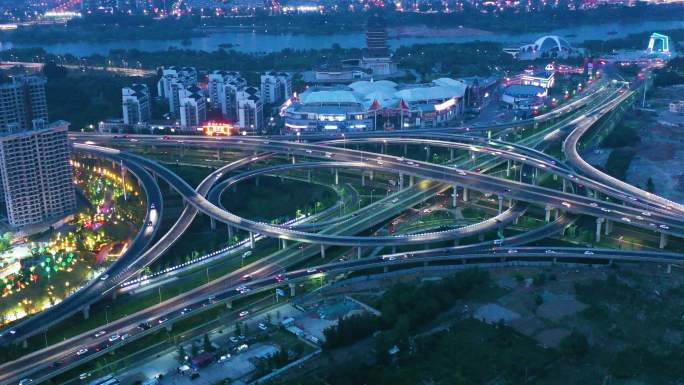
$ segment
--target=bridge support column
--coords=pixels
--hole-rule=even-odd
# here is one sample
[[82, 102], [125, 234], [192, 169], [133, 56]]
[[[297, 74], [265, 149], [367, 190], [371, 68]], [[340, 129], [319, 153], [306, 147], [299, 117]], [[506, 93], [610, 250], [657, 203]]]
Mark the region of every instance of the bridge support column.
[[226, 308], [228, 309], [232, 309], [233, 306], [232, 301], [228, 301], [227, 303], [226, 301]]
[[409, 179], [409, 187], [412, 187], [414, 183], [415, 179], [413, 175], [411, 175]]
[[250, 245], [250, 249], [254, 249], [254, 233], [250, 232], [249, 235]]
[[311, 170], [309, 170], [311, 169], [307, 170], [307, 180], [310, 184], [312, 179], [311, 173]]
[[210, 227], [212, 231], [215, 231], [216, 229], [216, 222], [214, 218], [212, 217], [210, 217]]
[[498, 198], [498, 214], [501, 214], [503, 210], [503, 200], [504, 200], [503, 196], [499, 195]]
[[292, 164], [296, 164], [296, 158], [294, 154], [292, 156]]
[[478, 236], [478, 240], [481, 242], [483, 242], [485, 238], [484, 234], [482, 233], [481, 232]]
[[339, 183], [339, 170], [337, 169], [334, 170], [335, 174], [335, 184], [338, 185]]
[[611, 234], [613, 225], [613, 222], [609, 220], [607, 220], [605, 221], [604, 234], [606, 236]]
[[460, 244], [460, 239], [454, 239], [454, 246], [459, 246]]
[[167, 332], [171, 332], [172, 330], [172, 324], [170, 323], [169, 322], [166, 326], [166, 328]]
[[507, 160], [506, 173], [506, 177], [510, 177], [511, 165], [511, 160], [509, 160], [511, 159]]
[[221, 160], [221, 151], [219, 147], [217, 150], [216, 157], [217, 155], [217, 160]]
[[453, 162], [454, 160], [454, 148], [450, 148], [450, 162]]
[[468, 188], [464, 186], [463, 189], [463, 196], [462, 198], [463, 202], [467, 202], [468, 200]]
[[403, 149], [403, 155], [406, 156], [407, 154], [407, 144], [404, 144]]
[[660, 234], [659, 248], [664, 249], [667, 245], [668, 239], [667, 234], [663, 233]]
[[454, 207], [457, 207], [458, 190], [458, 186], [457, 185], [453, 185], [452, 203], [453, 208]]
[[285, 239], [281, 239], [281, 247], [282, 249], [286, 249], [287, 247], [287, 240]]
[[357, 248], [357, 259], [361, 259], [362, 257], [362, 248], [363, 247], [359, 246]]
[[369, 180], [372, 181], [373, 181], [374, 177], [374, 173], [373, 170], [370, 170], [369, 173]]
[[321, 254], [321, 258], [324, 259], [325, 259], [326, 255], [325, 257], [325, 246], [323, 245], [320, 246]]
[[293, 297], [296, 295], [296, 285], [292, 283], [290, 283], [289, 286], [290, 292], [290, 296]]
[[399, 189], [403, 189], [404, 187], [404, 175], [405, 174], [401, 173], [399, 175], [398, 186], [399, 184]]
[[602, 223], [606, 220], [603, 218], [597, 218], [596, 221], [596, 235], [595, 233], [596, 242], [600, 242], [601, 238], [601, 227]]
[[90, 313], [90, 305], [86, 305], [82, 310], [83, 316], [85, 320], [89, 319]]
[[389, 269], [388, 266], [384, 266], [383, 269], [383, 273], [388, 273]]
[[231, 225], [229, 224], [227, 224], [227, 229], [228, 233], [229, 241], [232, 240], [233, 236], [233, 229]]
[[425, 147], [426, 153], [426, 162], [429, 162], [431, 153], [431, 149], [429, 145]]
[[551, 212], [552, 208], [548, 206], [546, 206], [545, 209], [545, 222], [550, 222], [550, 220]]
[[391, 251], [394, 255], [397, 251], [397, 250], [396, 246], [392, 246]]
[[27, 339], [23, 339], [21, 344], [24, 349], [28, 348], [28, 346]]
[[562, 191], [565, 192], [566, 192], [567, 186], [567, 181], [564, 177], [562, 180]]
[[365, 173], [363, 170], [361, 173], [361, 185], [364, 186], [365, 186]]
[[258, 187], [260, 184], [260, 179], [258, 175], [255, 178], [255, 185]]

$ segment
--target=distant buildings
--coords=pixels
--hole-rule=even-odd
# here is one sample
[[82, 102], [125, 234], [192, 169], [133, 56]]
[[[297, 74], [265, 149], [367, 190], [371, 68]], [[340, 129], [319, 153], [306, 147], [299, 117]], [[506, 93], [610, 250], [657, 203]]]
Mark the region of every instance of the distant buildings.
[[664, 59], [669, 59], [676, 56], [676, 53], [674, 48], [674, 44], [671, 43], [669, 36], [658, 33], [653, 33], [650, 37], [648, 45], [646, 50], [646, 54], [650, 56], [655, 56]]
[[545, 89], [552, 88], [555, 83], [555, 71], [551, 65], [550, 69], [546, 69], [542, 71], [537, 71], [533, 69], [525, 70], [523, 74], [520, 75], [521, 84], [525, 85], [529, 85], [541, 87]]
[[548, 93], [546, 88], [540, 86], [534, 85], [513, 84], [505, 88], [501, 98], [502, 102], [506, 103], [510, 108], [518, 110], [530, 110], [542, 105], [542, 100]]
[[220, 111], [222, 116], [233, 123], [237, 120], [237, 92], [246, 87], [247, 87], [247, 82], [239, 73], [217, 70], [208, 75], [208, 89], [210, 104], [211, 108], [215, 110]]
[[542, 58], [556, 58], [563, 59], [582, 55], [582, 51], [573, 47], [566, 39], [555, 35], [548, 35], [540, 38], [531, 44], [524, 45], [518, 48], [507, 48], [503, 50], [512, 55], [519, 60], [534, 60]]
[[264, 104], [272, 104], [281, 103], [292, 96], [293, 91], [292, 86], [292, 75], [284, 72], [277, 73], [272, 71], [261, 75], [260, 79], [261, 87], [260, 86], [261, 95]]
[[442, 77], [430, 83], [417, 85], [402, 85], [386, 80], [372, 82], [366, 81], [358, 81], [347, 86], [313, 87], [304, 92], [294, 101], [286, 103], [283, 109], [286, 130], [301, 132], [344, 132], [374, 130], [391, 130], [434, 127], [447, 125], [462, 113], [466, 84], [457, 80]]
[[684, 115], [684, 100], [679, 100], [681, 101], [671, 102], [669, 105], [669, 112], [677, 114]]
[[131, 125], [149, 123], [151, 120], [151, 97], [147, 85], [143, 84], [134, 84], [129, 87], [122, 88], [122, 99], [123, 121], [124, 125]]
[[197, 85], [198, 79], [198, 75], [196, 69], [192, 67], [181, 67], [171, 66], [173, 67], [166, 68], [162, 70], [162, 75], [157, 85], [157, 91], [160, 98], [169, 99], [172, 94], [172, 83], [179, 83], [185, 86]]

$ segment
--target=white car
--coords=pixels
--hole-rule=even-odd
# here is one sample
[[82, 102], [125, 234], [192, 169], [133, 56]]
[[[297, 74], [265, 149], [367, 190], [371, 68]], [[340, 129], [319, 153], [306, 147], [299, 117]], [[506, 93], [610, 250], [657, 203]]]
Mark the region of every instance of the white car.
[[591, 250], [586, 250], [584, 253], [584, 255], [594, 255], [594, 252], [590, 251]]
[[94, 338], [97, 338], [102, 336], [106, 334], [107, 332], [104, 330], [102, 330], [100, 331], [96, 333], [95, 332]]
[[589, 205], [592, 207], [596, 208], [597, 206], [598, 208], [598, 204], [594, 202], [591, 202]]
[[568, 202], [564, 201], [563, 203], [562, 201], [562, 205], [568, 208], [572, 207], [570, 206], [572, 205]]
[[115, 333], [110, 336], [108, 340], [111, 342], [113, 342], [117, 340], [122, 337], [117, 333]]
[[547, 249], [546, 251], [545, 249], [545, 254], [555, 254], [557, 253], [553, 250]]
[[630, 219], [626, 217], [622, 217], [621, 220], [627, 222], [627, 223], [631, 223], [631, 219]]
[[515, 249], [508, 249], [507, 253], [510, 254], [515, 254], [519, 252]]
[[80, 374], [79, 377], [80, 380], [84, 380], [90, 377], [91, 375], [91, 373], [87, 372]]
[[108, 274], [104, 274], [100, 276], [100, 280], [102, 281], [106, 281], [109, 277], [109, 275]]
[[238, 314], [239, 316], [240, 317], [247, 317], [245, 316], [249, 315], [249, 311], [245, 310], [246, 311], [242, 311]]
[[265, 324], [261, 323], [259, 323], [258, 326], [259, 329], [264, 331], [268, 329], [268, 328]]
[[658, 226], [662, 229], [666, 229], [665, 230], [669, 229], [669, 226], [662, 224]]
[[88, 349], [87, 348], [83, 348], [76, 352], [77, 356], [80, 356], [87, 353], [88, 351]]
[[20, 380], [19, 385], [27, 385], [33, 383], [33, 381], [34, 380], [26, 378], [28, 379], [24, 379]]

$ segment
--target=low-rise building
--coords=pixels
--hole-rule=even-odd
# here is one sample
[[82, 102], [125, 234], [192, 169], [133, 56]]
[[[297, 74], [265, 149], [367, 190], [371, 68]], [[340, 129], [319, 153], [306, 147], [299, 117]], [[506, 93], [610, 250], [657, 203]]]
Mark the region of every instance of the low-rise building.
[[540, 103], [543, 98], [547, 95], [547, 89], [539, 86], [531, 85], [513, 84], [504, 89], [501, 100], [511, 108], [516, 109], [527, 110], [532, 108], [536, 105]]

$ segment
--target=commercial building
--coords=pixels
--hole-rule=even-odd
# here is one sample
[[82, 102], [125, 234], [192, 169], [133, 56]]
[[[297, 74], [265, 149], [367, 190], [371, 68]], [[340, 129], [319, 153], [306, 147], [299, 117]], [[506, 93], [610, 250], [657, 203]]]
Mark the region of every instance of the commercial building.
[[70, 159], [70, 148], [67, 135], [69, 123], [60, 121], [47, 126], [43, 120], [34, 120], [33, 128], [10, 131], [0, 135], [0, 173], [9, 224], [20, 227], [61, 219], [73, 213], [76, 207], [75, 193]]
[[262, 74], [260, 78], [260, 90], [263, 103], [268, 104], [272, 104], [281, 103], [285, 100], [291, 97], [293, 92], [292, 87], [292, 74], [281, 72], [277, 73], [272, 71], [265, 74]]
[[463, 112], [463, 98], [467, 87], [464, 82], [447, 78], [441, 78], [430, 83], [417, 85], [400, 85], [391, 81], [384, 80], [372, 82], [366, 81], [359, 81], [346, 86], [324, 87], [312, 87], [294, 99], [288, 100], [281, 110], [284, 117], [286, 130], [301, 132], [339, 132], [373, 130], [388, 130], [435, 127], [446, 125]]
[[145, 123], [149, 123], [151, 119], [151, 99], [148, 87], [144, 84], [133, 84], [132, 86], [122, 88], [122, 98], [123, 124], [130, 125]]
[[180, 127], [185, 129], [192, 128], [196, 128], [202, 125], [207, 119], [207, 109], [206, 100], [203, 94], [203, 90], [196, 86], [191, 86], [179, 92], [180, 99], [179, 104]]
[[47, 121], [48, 115], [45, 88], [46, 82], [44, 78], [36, 76], [13, 76], [7, 81], [0, 84], [0, 132], [9, 132], [19, 130], [32, 129], [34, 121]]
[[237, 118], [236, 122], [239, 129], [246, 132], [253, 133], [261, 133], [264, 127], [263, 103], [259, 94], [261, 92], [254, 87], [244, 87], [236, 93], [237, 111]]
[[505, 88], [502, 95], [501, 100], [513, 109], [526, 110], [532, 109], [536, 106], [541, 105], [543, 99], [547, 94], [547, 89], [539, 86], [533, 85], [514, 84]]
[[671, 113], [680, 114], [684, 115], [684, 100], [679, 100], [681, 101], [671, 102], [669, 105], [669, 110]]
[[670, 40], [669, 36], [658, 33], [653, 33], [650, 37], [646, 52], [647, 55], [657, 57], [663, 59], [669, 59], [676, 56], [675, 46]]
[[551, 88], [555, 83], [555, 71], [552, 66], [542, 71], [537, 71], [533, 69], [529, 69], [524, 71], [520, 76], [521, 84], [525, 85], [529, 85], [541, 87], [547, 89]]

